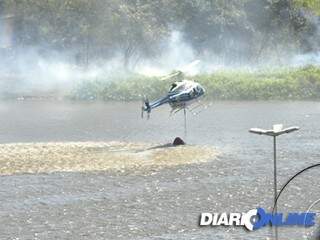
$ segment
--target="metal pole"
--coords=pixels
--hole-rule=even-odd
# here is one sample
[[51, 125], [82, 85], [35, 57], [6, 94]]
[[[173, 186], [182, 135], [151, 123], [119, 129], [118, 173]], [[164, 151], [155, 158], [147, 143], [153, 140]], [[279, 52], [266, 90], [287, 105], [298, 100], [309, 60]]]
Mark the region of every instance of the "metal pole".
[[186, 112], [186, 108], [184, 108], [184, 138], [186, 138], [187, 134], [187, 125]]
[[[274, 158], [274, 204], [275, 208], [274, 211], [276, 215], [277, 213], [277, 207], [276, 203], [277, 195], [277, 172], [276, 155], [276, 136], [273, 136], [273, 142]], [[278, 240], [278, 229], [276, 225], [275, 228], [275, 239]]]
[[[275, 124], [277, 125], [273, 125], [273, 129], [269, 130], [262, 129], [258, 128], [250, 128], [249, 132], [261, 135], [273, 136], [273, 141], [274, 161], [274, 202], [273, 213], [277, 214], [277, 195], [278, 197], [277, 188], [277, 176], [276, 149], [276, 137], [285, 133], [288, 133], [299, 130], [299, 127], [295, 126], [283, 129], [283, 125], [281, 124]], [[275, 227], [275, 239], [278, 240], [278, 231], [277, 226], [272, 226]], [[270, 228], [270, 232], [274, 229]]]

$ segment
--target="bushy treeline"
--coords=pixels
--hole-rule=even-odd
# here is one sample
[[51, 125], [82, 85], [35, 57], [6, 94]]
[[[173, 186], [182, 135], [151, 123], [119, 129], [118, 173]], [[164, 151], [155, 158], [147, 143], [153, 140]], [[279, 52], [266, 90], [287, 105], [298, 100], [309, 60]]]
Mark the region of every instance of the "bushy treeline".
[[[206, 99], [217, 100], [316, 100], [320, 100], [320, 68], [313, 66], [298, 68], [288, 68], [272, 70], [244, 71], [246, 70], [219, 71], [212, 74], [200, 75], [191, 78], [201, 83], [206, 88]], [[133, 75], [120, 79], [103, 79], [92, 81], [85, 81], [77, 85], [72, 92], [69, 97], [76, 100], [119, 100], [123, 101], [140, 100], [145, 96], [153, 99], [166, 94], [170, 86], [170, 81], [162, 81], [156, 78], [149, 78], [137, 75]]]
[[320, 13], [319, 0], [185, 0], [181, 1], [173, 0], [40, 0], [0, 0], [0, 15], [5, 16], [9, 15], [13, 16], [14, 47], [21, 49], [28, 47], [36, 47], [39, 53], [46, 57], [47, 52], [54, 50], [58, 52], [69, 54], [76, 63], [83, 64], [88, 64], [92, 61], [119, 56], [123, 59], [125, 67], [132, 67], [143, 58], [153, 58], [161, 53], [165, 47], [167, 38], [173, 30], [181, 31], [184, 35], [184, 39], [192, 46], [198, 56], [215, 56], [226, 62], [247, 63], [261, 61], [267, 56], [271, 54], [282, 57], [290, 51], [307, 52], [319, 49], [319, 32], [317, 28], [320, 19], [316, 15]]

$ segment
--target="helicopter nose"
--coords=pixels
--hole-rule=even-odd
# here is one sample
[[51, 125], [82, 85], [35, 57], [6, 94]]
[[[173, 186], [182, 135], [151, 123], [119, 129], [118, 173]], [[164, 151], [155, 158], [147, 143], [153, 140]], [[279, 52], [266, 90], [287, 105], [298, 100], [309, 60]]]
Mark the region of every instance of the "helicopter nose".
[[205, 89], [201, 86], [200, 87], [200, 93], [203, 94], [205, 93]]

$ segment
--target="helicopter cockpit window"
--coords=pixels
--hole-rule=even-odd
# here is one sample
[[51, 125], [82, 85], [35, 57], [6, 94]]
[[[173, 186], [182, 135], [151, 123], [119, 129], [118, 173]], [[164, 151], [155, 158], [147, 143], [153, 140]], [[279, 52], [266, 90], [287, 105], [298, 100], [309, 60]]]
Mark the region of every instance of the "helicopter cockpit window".
[[196, 89], [197, 92], [200, 93], [201, 93], [202, 90], [201, 87], [197, 86]]
[[192, 94], [197, 94], [198, 92], [198, 88], [197, 87], [193, 87], [192, 92], [194, 93]]

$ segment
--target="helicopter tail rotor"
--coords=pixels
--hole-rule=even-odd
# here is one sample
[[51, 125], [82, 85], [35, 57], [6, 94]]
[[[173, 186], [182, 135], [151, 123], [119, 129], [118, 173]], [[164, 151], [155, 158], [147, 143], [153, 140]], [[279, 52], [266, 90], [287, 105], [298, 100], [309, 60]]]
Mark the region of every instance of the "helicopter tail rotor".
[[149, 120], [151, 109], [150, 104], [148, 99], [146, 98], [144, 98], [142, 103], [141, 112], [141, 118], [145, 117], [144, 116], [144, 112], [147, 112], [148, 116], [147, 114], [147, 117]]

